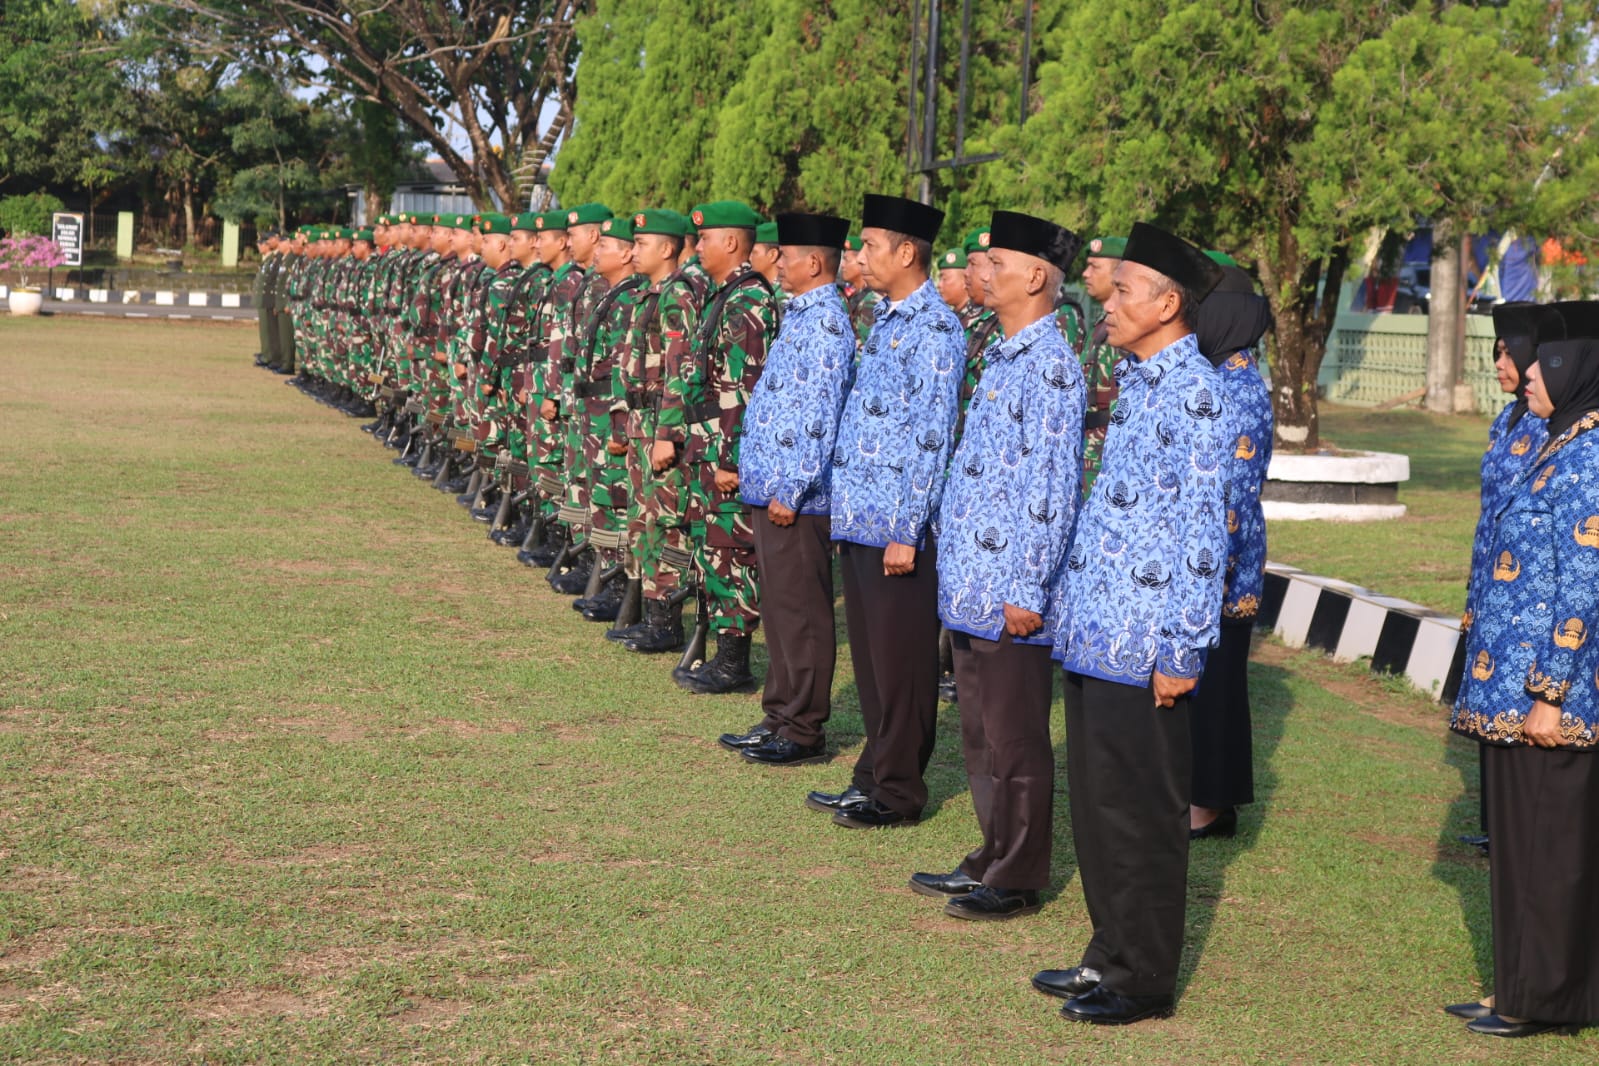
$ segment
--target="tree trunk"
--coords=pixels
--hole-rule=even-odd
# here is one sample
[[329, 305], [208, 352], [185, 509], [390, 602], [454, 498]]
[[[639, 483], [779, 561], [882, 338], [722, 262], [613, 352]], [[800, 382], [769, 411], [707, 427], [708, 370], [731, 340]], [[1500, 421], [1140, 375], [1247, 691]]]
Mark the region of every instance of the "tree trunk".
[[182, 181], [182, 202], [185, 224], [184, 246], [198, 246], [195, 237], [194, 184], [192, 178], [186, 175]]
[[1460, 381], [1463, 361], [1461, 312], [1464, 298], [1461, 247], [1457, 227], [1449, 221], [1439, 219], [1433, 228], [1433, 251], [1428, 318], [1425, 409], [1437, 413], [1453, 413], [1455, 409], [1455, 387]]
[[1317, 379], [1334, 323], [1348, 259], [1348, 248], [1340, 245], [1326, 261], [1305, 262], [1291, 222], [1285, 213], [1279, 217], [1275, 239], [1267, 237], [1257, 242], [1259, 274], [1275, 321], [1273, 352], [1269, 367], [1271, 376], [1275, 447], [1286, 452], [1309, 452], [1320, 447]]

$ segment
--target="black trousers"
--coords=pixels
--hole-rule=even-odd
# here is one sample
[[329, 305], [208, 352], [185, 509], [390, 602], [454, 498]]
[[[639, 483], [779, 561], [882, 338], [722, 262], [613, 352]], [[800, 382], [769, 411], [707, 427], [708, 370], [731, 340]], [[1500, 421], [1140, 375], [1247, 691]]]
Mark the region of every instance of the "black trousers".
[[1220, 810], [1253, 802], [1252, 737], [1248, 682], [1248, 664], [1253, 626], [1252, 621], [1222, 621], [1219, 645], [1210, 651], [1202, 677], [1191, 701], [1193, 764], [1192, 803], [1197, 806]]
[[849, 642], [866, 736], [863, 752], [855, 767], [853, 785], [883, 805], [908, 816], [919, 817], [928, 799], [923, 776], [934, 746], [937, 711], [938, 648], [936, 549], [930, 537], [926, 548], [918, 552], [912, 574], [891, 577], [883, 574], [883, 549], [842, 542], [840, 552]]
[[813, 745], [822, 739], [824, 726], [830, 716], [830, 697], [837, 655], [833, 600], [832, 547], [829, 516], [799, 514], [791, 526], [777, 527], [769, 519], [765, 508], [755, 508], [751, 518], [757, 562], [762, 580], [761, 610], [770, 660], [762, 700], [763, 726], [798, 744]]
[[1068, 781], [1071, 821], [1080, 878], [1093, 933], [1081, 963], [1101, 971], [1103, 984], [1124, 995], [1169, 995], [1174, 992], [1184, 934], [1192, 751], [1189, 698], [1183, 697], [1171, 708], [1156, 708], [1150, 687], [1137, 688], [1068, 672], [1065, 676]]
[[995, 642], [956, 631], [953, 635], [954, 668], [959, 692], [964, 757], [970, 793], [984, 842], [960, 864], [968, 876], [995, 887], [1014, 890], [1047, 888], [1052, 844], [1054, 760], [1049, 731], [1053, 673], [1050, 647], [1015, 643], [1007, 634]]
[[1489, 795], [1490, 877], [1496, 1011], [1500, 1014], [1552, 1023], [1581, 1024], [1599, 1022], [1599, 833], [1599, 752], [1484, 745], [1482, 755], [1494, 783]]

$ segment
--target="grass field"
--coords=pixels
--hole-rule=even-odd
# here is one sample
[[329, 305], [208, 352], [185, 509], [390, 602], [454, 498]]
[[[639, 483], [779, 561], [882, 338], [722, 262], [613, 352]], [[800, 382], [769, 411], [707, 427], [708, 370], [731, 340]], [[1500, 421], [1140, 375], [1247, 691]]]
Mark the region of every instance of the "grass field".
[[[692, 698], [671, 685], [667, 663], [612, 648], [446, 498], [404, 475], [352, 423], [248, 365], [256, 333], [241, 326], [0, 317], [0, 650], [0, 1062], [993, 1063], [1570, 1063], [1599, 1061], [1599, 1032], [1505, 1044], [1467, 1035], [1438, 1005], [1475, 995], [1490, 973], [1486, 862], [1454, 841], [1476, 823], [1475, 751], [1446, 735], [1441, 709], [1402, 687], [1264, 641], [1254, 663], [1259, 798], [1236, 839], [1194, 849], [1189, 930], [1177, 1017], [1117, 1031], [1070, 1025], [1026, 981], [1037, 968], [1074, 964], [1088, 933], [1061, 796], [1053, 890], [1038, 917], [994, 926], [953, 921], [904, 887], [912, 870], [948, 870], [976, 840], [952, 708], [946, 708], [926, 822], [908, 831], [846, 833], [800, 805], [806, 789], [842, 786], [861, 737], [851, 676], [840, 671], [834, 764], [773, 772], [733, 761], [712, 738], [754, 718], [753, 697]], [[1343, 528], [1281, 536], [1308, 559], [1344, 542]], [[1414, 434], [1449, 463], [1443, 438], [1428, 422]], [[1360, 416], [1349, 425], [1395, 442], [1399, 433]], [[1353, 443], [1337, 416], [1327, 434]]]

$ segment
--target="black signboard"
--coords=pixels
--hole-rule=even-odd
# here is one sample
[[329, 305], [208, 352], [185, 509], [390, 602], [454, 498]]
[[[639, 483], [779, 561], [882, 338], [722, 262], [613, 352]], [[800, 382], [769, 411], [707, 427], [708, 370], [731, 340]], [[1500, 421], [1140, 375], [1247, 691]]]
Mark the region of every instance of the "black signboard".
[[52, 218], [52, 239], [60, 246], [65, 257], [65, 265], [71, 267], [82, 267], [84, 216], [79, 213], [56, 212]]

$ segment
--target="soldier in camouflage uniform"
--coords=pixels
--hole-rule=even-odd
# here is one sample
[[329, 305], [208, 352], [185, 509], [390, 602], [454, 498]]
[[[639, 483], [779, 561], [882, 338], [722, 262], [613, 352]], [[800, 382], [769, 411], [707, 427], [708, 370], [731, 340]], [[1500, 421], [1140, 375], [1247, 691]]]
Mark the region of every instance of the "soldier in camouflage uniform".
[[445, 293], [458, 268], [453, 245], [453, 229], [435, 214], [425, 231], [428, 254], [419, 272], [406, 317], [410, 330], [408, 387], [416, 417], [416, 432], [426, 444], [414, 463], [416, 476], [425, 480], [436, 479], [447, 460], [442, 417], [435, 409], [442, 380], [436, 355], [444, 325]]
[[857, 335], [857, 347], [863, 344], [875, 319], [875, 309], [881, 298], [879, 294], [871, 288], [863, 273], [861, 253], [862, 242], [858, 234], [848, 237], [841, 261], [840, 270], [842, 289], [851, 321]]
[[940, 296], [956, 314], [964, 327], [976, 312], [970, 302], [966, 273], [968, 260], [963, 247], [956, 247], [948, 250], [937, 259], [938, 271], [936, 281]]
[[731, 200], [697, 206], [692, 216], [701, 236], [699, 255], [714, 284], [687, 357], [666, 382], [656, 439], [673, 446], [665, 451], [668, 464], [680, 447], [689, 487], [689, 525], [697, 544], [696, 562], [704, 585], [711, 631], [717, 635], [717, 656], [695, 668], [681, 668], [673, 674], [681, 688], [703, 693], [749, 690], [756, 683], [749, 669], [750, 638], [758, 622], [759, 589], [748, 506], [738, 496], [738, 450], [744, 406], [764, 364], [766, 350], [776, 331], [778, 308], [772, 289], [747, 261], [759, 217], [746, 205]]
[[584, 329], [573, 370], [573, 419], [581, 424], [580, 471], [570, 480], [581, 489], [575, 505], [586, 508], [589, 537], [596, 556], [596, 570], [584, 596], [573, 604], [588, 621], [616, 621], [629, 580], [626, 564], [629, 553], [626, 516], [630, 494], [625, 457], [626, 398], [618, 392], [618, 365], [647, 281], [633, 271], [633, 224], [630, 216], [604, 220], [596, 247], [593, 268], [605, 281], [608, 288], [595, 304]]
[[777, 292], [780, 288], [778, 265], [780, 249], [778, 242], [777, 225], [775, 221], [765, 221], [756, 227], [755, 242], [750, 255], [751, 266], [764, 277], [770, 286]]
[[616, 394], [625, 400], [626, 412], [621, 441], [626, 447], [630, 494], [627, 518], [628, 578], [638, 582], [644, 617], [634, 624], [624, 615], [606, 636], [635, 651], [654, 652], [674, 650], [683, 644], [681, 574], [691, 553], [682, 524], [684, 480], [680, 463], [656, 472], [651, 461], [666, 365], [681, 366], [699, 311], [696, 289], [678, 264], [689, 224], [687, 218], [671, 210], [651, 209], [636, 213], [633, 220], [635, 246], [634, 267], [648, 282], [617, 364]]
[[[1074, 346], [1080, 358], [1086, 384], [1088, 404], [1084, 419], [1083, 468], [1083, 491], [1086, 499], [1099, 470], [1105, 437], [1117, 394], [1115, 367], [1124, 354], [1108, 343], [1106, 325], [1102, 313], [1084, 343]], [[1085, 293], [1102, 307], [1113, 291], [1112, 275], [1121, 258], [1127, 239], [1119, 237], [1101, 237], [1088, 242], [1087, 262], [1082, 275]]]
[[610, 285], [592, 265], [602, 223], [614, 216], [604, 204], [589, 203], [570, 210], [566, 218], [569, 255], [585, 272], [568, 308], [554, 308], [541, 414], [555, 425], [560, 440], [561, 504], [557, 519], [566, 527], [567, 546], [551, 569], [550, 585], [562, 594], [577, 595], [586, 591], [594, 566], [594, 554], [587, 540], [588, 516], [586, 489], [581, 483], [582, 422], [576, 408], [574, 372], [585, 330], [595, 307]]

